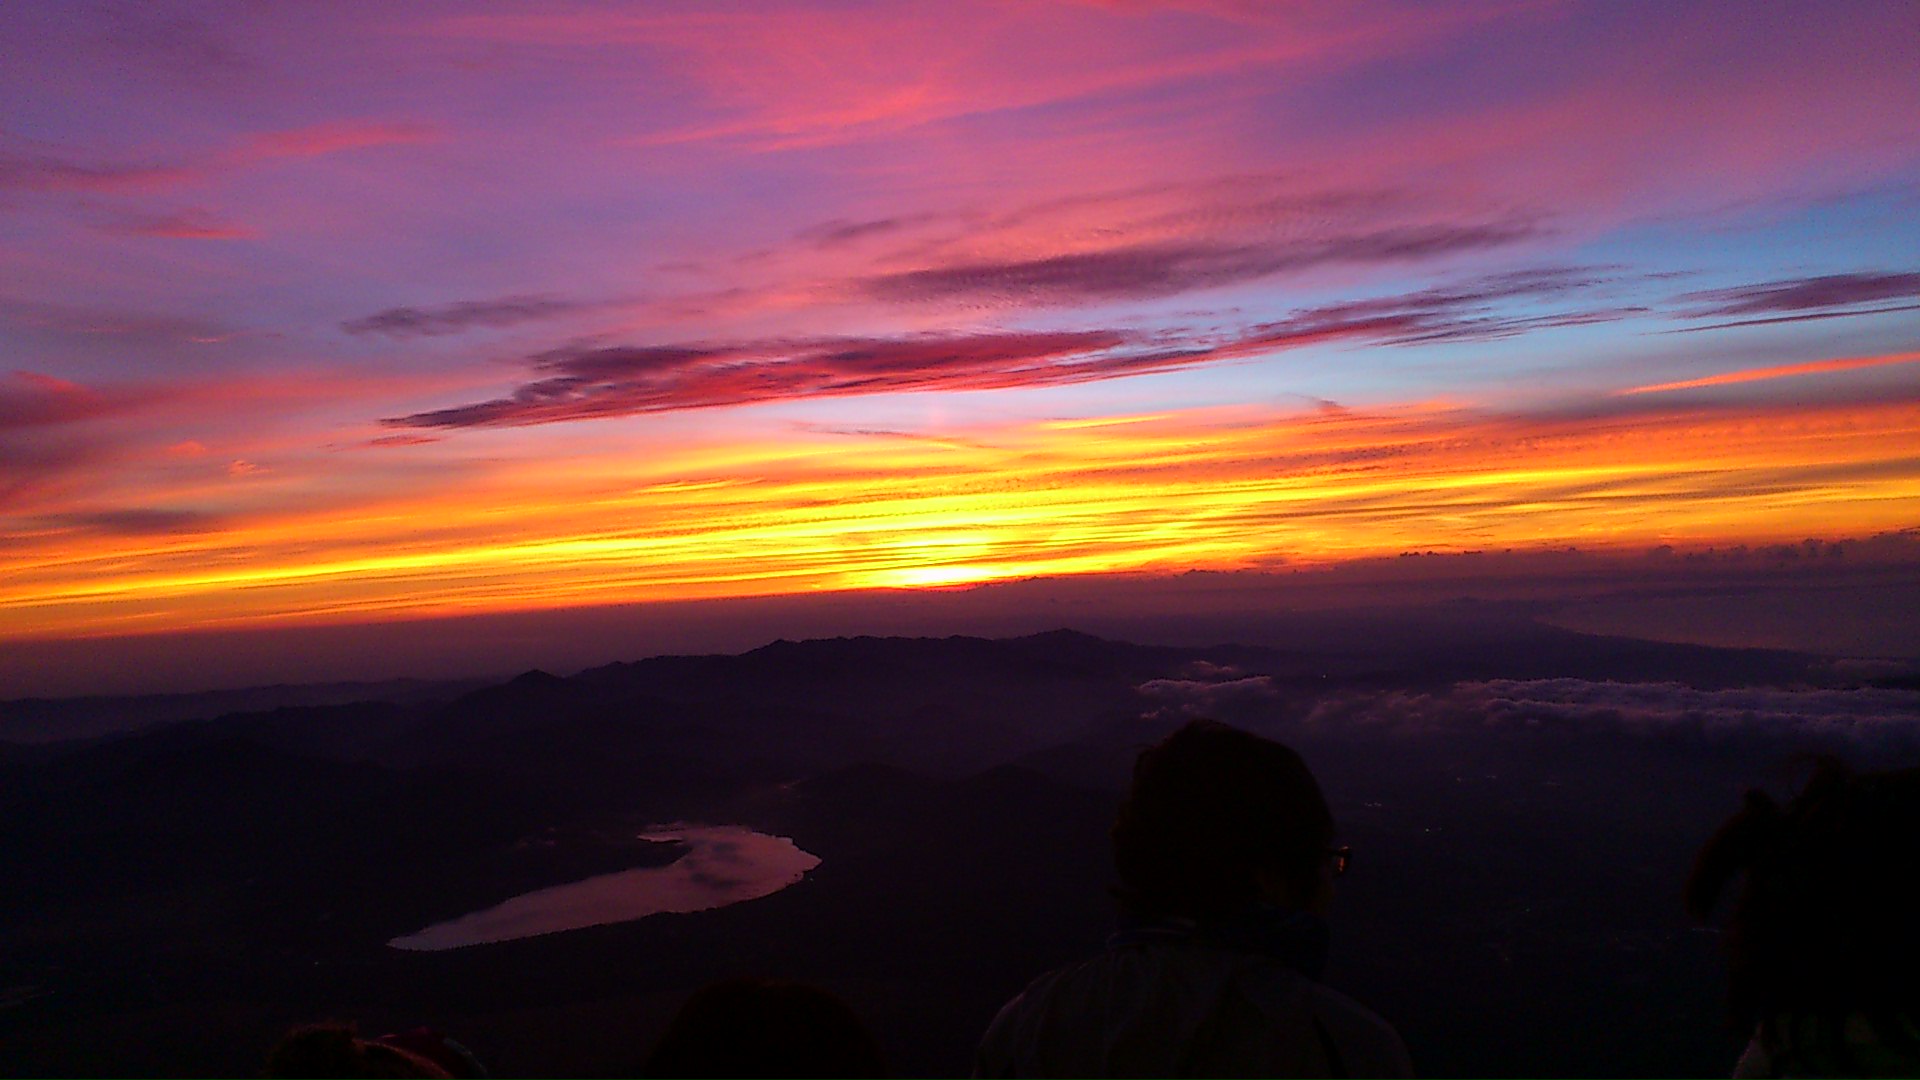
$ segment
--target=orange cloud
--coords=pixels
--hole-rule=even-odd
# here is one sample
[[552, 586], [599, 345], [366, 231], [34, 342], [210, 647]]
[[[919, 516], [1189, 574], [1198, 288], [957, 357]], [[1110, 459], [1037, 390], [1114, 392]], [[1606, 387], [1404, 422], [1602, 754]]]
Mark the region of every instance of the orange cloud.
[[1433, 405], [1278, 416], [1246, 411], [1177, 412], [1094, 424], [1076, 421], [982, 429], [943, 439], [804, 431], [756, 441], [691, 445], [640, 455], [537, 459], [414, 495], [288, 499], [190, 532], [50, 532], [0, 552], [0, 640], [277, 622], [349, 622], [399, 615], [947, 584], [1110, 571], [1168, 572], [1325, 563], [1392, 553], [1576, 545], [1584, 548], [1791, 541], [1809, 533], [1864, 536], [1920, 521], [1920, 467], [1912, 459], [1920, 402], [1804, 408], [1683, 411], [1528, 419]]
[[1641, 386], [1614, 391], [1612, 396], [1623, 396], [1729, 385], [1780, 378], [1822, 374], [1908, 363], [1920, 362], [1920, 351], [1876, 356], [1831, 359], [1734, 371], [1695, 379]]

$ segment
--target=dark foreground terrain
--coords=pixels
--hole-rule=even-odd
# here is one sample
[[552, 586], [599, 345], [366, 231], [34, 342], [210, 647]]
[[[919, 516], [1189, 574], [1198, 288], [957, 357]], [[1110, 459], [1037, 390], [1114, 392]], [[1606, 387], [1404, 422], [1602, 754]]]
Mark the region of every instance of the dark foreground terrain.
[[[178, 702], [135, 731], [55, 742], [59, 703], [34, 703], [35, 741], [0, 744], [0, 1074], [250, 1074], [287, 1024], [337, 1016], [377, 1031], [427, 1022], [456, 1035], [502, 1075], [630, 1072], [686, 993], [711, 979], [750, 972], [818, 981], [866, 1015], [898, 1070], [915, 1076], [965, 1073], [973, 1043], [999, 1005], [1035, 974], [1097, 948], [1112, 922], [1105, 833], [1134, 753], [1192, 715], [1213, 715], [1290, 741], [1315, 766], [1357, 858], [1338, 899], [1331, 981], [1395, 1023], [1424, 1075], [1725, 1075], [1740, 1042], [1722, 1028], [1716, 936], [1686, 923], [1677, 899], [1693, 851], [1749, 785], [1791, 783], [1794, 755], [1833, 751], [1867, 767], [1920, 761], [1920, 691], [1848, 680], [1837, 666], [1800, 654], [1645, 643], [1546, 628], [1519, 611], [1441, 609], [1328, 619], [1291, 648], [1153, 648], [1062, 632], [1012, 639], [847, 639], [776, 643], [740, 656], [664, 657], [558, 677], [535, 672], [483, 689], [409, 687], [382, 700], [296, 705], [196, 719]], [[797, 886], [736, 906], [437, 953], [402, 953], [384, 941], [531, 889], [674, 857], [635, 836], [651, 821], [736, 822], [790, 837], [824, 862]], [[89, 732], [115, 728], [97, 702], [85, 705]]]

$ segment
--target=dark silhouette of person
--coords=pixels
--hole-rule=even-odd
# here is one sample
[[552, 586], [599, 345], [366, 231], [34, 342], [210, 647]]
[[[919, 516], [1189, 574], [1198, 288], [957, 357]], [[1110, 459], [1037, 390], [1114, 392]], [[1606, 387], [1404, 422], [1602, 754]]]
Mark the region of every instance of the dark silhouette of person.
[[1334, 822], [1319, 786], [1298, 753], [1276, 742], [1209, 720], [1195, 720], [1141, 754], [1112, 832], [1122, 923], [1099, 956], [1041, 976], [1002, 1009], [979, 1044], [977, 1076], [1411, 1076], [1411, 1064], [1397, 1033], [1372, 1012], [1319, 982], [1326, 957], [1334, 876], [1345, 868], [1351, 850], [1333, 847]]
[[659, 1077], [880, 1077], [889, 1074], [872, 1034], [851, 1007], [835, 995], [819, 987], [789, 981], [759, 978], [735, 978], [707, 985], [689, 996], [646, 1061], [644, 1075]]
[[1920, 769], [1857, 774], [1835, 759], [1819, 759], [1803, 789], [1782, 806], [1760, 789], [1747, 792], [1743, 808], [1718, 829], [1700, 851], [1684, 894], [1688, 912], [1705, 923], [1734, 879], [1743, 878], [1728, 916], [1724, 933], [1731, 1023], [1750, 1040], [1734, 1076], [1920, 1076]]

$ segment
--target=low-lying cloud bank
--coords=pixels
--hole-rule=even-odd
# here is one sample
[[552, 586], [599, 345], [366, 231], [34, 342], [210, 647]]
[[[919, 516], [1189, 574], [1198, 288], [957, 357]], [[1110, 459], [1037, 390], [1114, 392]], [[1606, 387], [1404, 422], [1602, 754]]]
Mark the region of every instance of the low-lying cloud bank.
[[1700, 689], [1676, 683], [1621, 683], [1564, 678], [1460, 683], [1441, 693], [1334, 694], [1320, 700], [1304, 720], [1306, 724], [1378, 725], [1398, 732], [1436, 734], [1457, 731], [1523, 730], [1578, 735], [1621, 733], [1645, 738], [1700, 744], [1758, 741], [1803, 746], [1808, 750], [1886, 753], [1920, 752], [1920, 692], [1868, 687], [1844, 689], [1792, 689], [1770, 688]]
[[1350, 689], [1331, 692], [1305, 702], [1287, 695], [1264, 676], [1223, 681], [1161, 679], [1141, 685], [1140, 692], [1165, 710], [1187, 715], [1211, 715], [1276, 734], [1429, 736], [1508, 734], [1571, 737], [1615, 735], [1695, 746], [1765, 745], [1786, 752], [1804, 751], [1884, 758], [1920, 759], [1920, 691], [1875, 687], [1793, 689], [1766, 687], [1702, 689], [1671, 682], [1611, 682], [1569, 678], [1460, 682], [1439, 691]]

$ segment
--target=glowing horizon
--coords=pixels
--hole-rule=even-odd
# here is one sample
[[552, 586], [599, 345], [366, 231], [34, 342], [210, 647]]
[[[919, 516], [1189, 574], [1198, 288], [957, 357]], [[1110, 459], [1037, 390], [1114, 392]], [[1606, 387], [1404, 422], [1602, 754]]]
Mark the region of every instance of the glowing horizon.
[[337, 622], [388, 616], [954, 584], [1083, 573], [1312, 566], [1399, 553], [1577, 545], [1596, 550], [1805, 540], [1810, 519], [1843, 536], [1903, 529], [1920, 508], [1919, 403], [1841, 403], [1829, 407], [1547, 418], [1490, 415], [1434, 404], [1366, 414], [1333, 410], [1269, 416], [1243, 409], [996, 428], [937, 443], [880, 433], [696, 450], [555, 485], [534, 474], [503, 474], [440, 497], [292, 512], [160, 542], [100, 539], [51, 554], [0, 555], [0, 626], [12, 637], [165, 630], [298, 620]]
[[52, 3], [0, 7], [0, 496], [0, 643], [230, 627], [322, 624], [617, 603], [951, 586], [1034, 577], [1327, 565], [1414, 550], [1711, 546], [1898, 532], [1920, 526], [1920, 152], [1909, 12], [1885, 2], [1788, 21], [1735, 4], [1630, 10], [1602, 4], [1275, 5], [1117, 3], [549, 7], [424, 3], [374, 12], [178, 4], [100, 14]]

